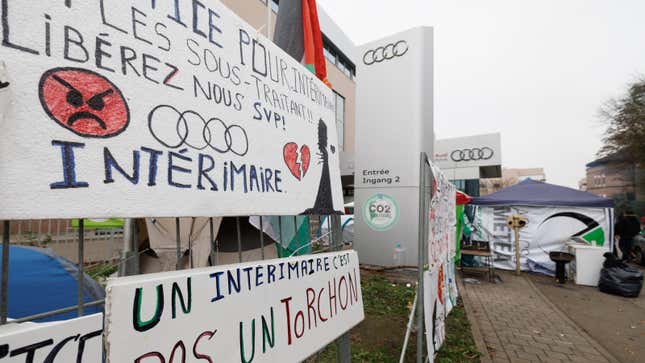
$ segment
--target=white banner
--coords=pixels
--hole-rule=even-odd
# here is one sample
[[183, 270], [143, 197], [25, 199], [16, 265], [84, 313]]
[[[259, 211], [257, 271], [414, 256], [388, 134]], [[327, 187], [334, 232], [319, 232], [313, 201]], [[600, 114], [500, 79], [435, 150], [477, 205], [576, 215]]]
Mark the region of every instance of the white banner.
[[434, 177], [433, 192], [429, 208], [428, 255], [428, 260], [432, 269], [436, 266], [445, 264], [450, 260], [454, 260], [456, 249], [456, 187], [449, 181], [438, 167], [432, 165]]
[[508, 215], [519, 214], [525, 216], [528, 220], [526, 227], [520, 230], [520, 265], [522, 270], [527, 270], [553, 274], [555, 270], [555, 265], [550, 259], [548, 253], [552, 251], [566, 251], [565, 243], [574, 238], [579, 242], [612, 250], [612, 209], [606, 208], [548, 207], [518, 207], [496, 206], [494, 207], [478, 207], [475, 216], [474, 226], [476, 230], [471, 237], [473, 240], [490, 241], [493, 254], [493, 259], [496, 268], [511, 270], [515, 269], [515, 251], [514, 232], [507, 225]]
[[86, 317], [53, 323], [33, 323], [11, 324], [0, 327], [0, 362], [5, 363], [45, 362], [50, 363], [96, 363], [102, 361], [102, 348], [103, 314], [95, 314]]
[[454, 265], [456, 250], [456, 187], [446, 177], [438, 167], [431, 165], [434, 177], [433, 184], [433, 192], [429, 207], [428, 252], [429, 270], [424, 273], [424, 315], [426, 326], [428, 356], [433, 357], [435, 352], [440, 349], [445, 340], [445, 319], [455, 305], [458, 294], [454, 271]]
[[10, 104], [0, 128], [5, 141], [0, 144], [0, 197], [3, 201], [0, 219], [136, 217], [252, 215], [264, 214], [293, 215], [309, 212], [325, 214], [343, 210], [333, 92], [311, 73], [229, 10], [219, 1], [165, 1], [97, 0], [93, 1], [3, 0], [0, 57], [6, 67], [0, 67], [0, 105]]
[[189, 362], [289, 362], [302, 361], [362, 321], [364, 317], [358, 257], [354, 250], [332, 253], [211, 268], [114, 279], [108, 282], [106, 309], [107, 353], [108, 363], [134, 362], [138, 363]]

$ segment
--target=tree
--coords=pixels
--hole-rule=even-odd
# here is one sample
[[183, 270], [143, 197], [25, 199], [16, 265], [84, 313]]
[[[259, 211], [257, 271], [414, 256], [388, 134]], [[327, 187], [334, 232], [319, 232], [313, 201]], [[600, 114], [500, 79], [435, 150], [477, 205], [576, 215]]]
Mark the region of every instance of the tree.
[[624, 167], [634, 168], [634, 183], [636, 191], [636, 208], [641, 209], [641, 213], [645, 213], [645, 165], [645, 78], [642, 78], [629, 86], [627, 93], [621, 98], [608, 101], [601, 109], [601, 119], [607, 124], [607, 129], [603, 137], [603, 145], [598, 156], [605, 157], [619, 154], [625, 163]]
[[632, 163], [641, 163], [645, 161], [645, 79], [641, 79], [630, 86], [626, 95], [619, 99], [609, 101], [601, 110], [601, 118], [608, 123], [608, 127], [603, 138], [604, 145], [600, 152], [601, 156], [606, 156], [618, 153], [625, 154]]

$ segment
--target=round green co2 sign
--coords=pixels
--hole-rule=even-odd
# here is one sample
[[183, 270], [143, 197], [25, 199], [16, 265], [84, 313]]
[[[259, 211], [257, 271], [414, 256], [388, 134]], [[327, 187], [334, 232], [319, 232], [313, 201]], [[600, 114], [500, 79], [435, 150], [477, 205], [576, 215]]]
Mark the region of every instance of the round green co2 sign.
[[376, 194], [368, 199], [363, 208], [363, 217], [369, 227], [376, 231], [386, 231], [392, 228], [397, 223], [399, 216], [399, 209], [396, 200], [389, 196], [384, 194]]

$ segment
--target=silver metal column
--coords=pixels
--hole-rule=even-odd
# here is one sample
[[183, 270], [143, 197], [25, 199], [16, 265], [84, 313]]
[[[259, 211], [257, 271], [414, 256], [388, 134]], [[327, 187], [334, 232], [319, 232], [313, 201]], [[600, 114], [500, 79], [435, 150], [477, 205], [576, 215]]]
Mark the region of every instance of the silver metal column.
[[426, 215], [425, 208], [426, 176], [426, 154], [421, 152], [420, 164], [419, 211], [418, 244], [418, 286], [417, 319], [417, 363], [423, 363], [424, 341], [424, 286], [425, 244], [426, 246], [425, 235]]
[[[342, 363], [351, 363], [351, 351], [350, 336], [349, 332], [347, 332], [340, 336], [337, 341], [337, 362]], [[333, 215], [329, 217], [331, 219], [332, 243], [332, 251], [340, 251], [342, 248], [342, 242], [341, 219], [339, 215]]]

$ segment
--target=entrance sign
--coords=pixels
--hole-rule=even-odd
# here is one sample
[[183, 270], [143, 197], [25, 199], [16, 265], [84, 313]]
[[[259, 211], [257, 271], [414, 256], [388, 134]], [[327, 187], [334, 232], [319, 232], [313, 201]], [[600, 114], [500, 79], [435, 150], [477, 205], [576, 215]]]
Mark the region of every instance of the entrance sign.
[[0, 219], [145, 217], [149, 216], [296, 215], [304, 212], [326, 214], [343, 210], [333, 92], [314, 75], [230, 11], [219, 1], [159, 1], [105, 0], [95, 1], [3, 0], [1, 31], [4, 39], [0, 48], [0, 103], [4, 120], [0, 127], [4, 140], [0, 145], [0, 197], [3, 201]]
[[41, 362], [60, 363], [76, 362], [81, 363], [94, 363], [102, 361], [103, 314], [96, 314], [85, 317], [53, 323], [33, 323], [11, 324], [0, 327], [0, 362], [7, 363]]
[[133, 362], [137, 363], [184, 362], [283, 362], [302, 361], [362, 321], [364, 317], [358, 257], [354, 251], [339, 252], [210, 268], [113, 279], [108, 282], [106, 306], [106, 353], [108, 363]]
[[[360, 80], [357, 84], [357, 111], [355, 165], [356, 209], [364, 212], [356, 214], [354, 245], [363, 263], [384, 266], [393, 266], [399, 263], [406, 265], [416, 265], [418, 260], [419, 199], [421, 152], [431, 156], [434, 143], [433, 120], [433, 28], [420, 27], [401, 32], [359, 47], [360, 61], [356, 64]], [[372, 197], [379, 194], [387, 195], [399, 213], [395, 214], [386, 213], [378, 216], [365, 212], [373, 202]], [[404, 261], [394, 261], [391, 254], [398, 245], [406, 250]]]

